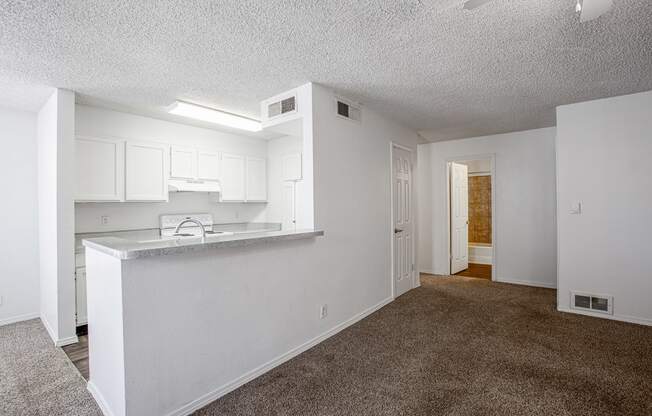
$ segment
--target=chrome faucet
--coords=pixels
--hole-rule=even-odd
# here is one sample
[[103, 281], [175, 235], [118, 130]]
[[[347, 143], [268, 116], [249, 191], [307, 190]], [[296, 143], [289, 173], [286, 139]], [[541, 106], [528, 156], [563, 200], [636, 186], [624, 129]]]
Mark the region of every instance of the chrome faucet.
[[206, 234], [206, 232], [205, 228], [201, 222], [197, 220], [190, 217], [187, 217], [187, 218], [181, 221], [176, 227], [174, 233], [175, 235], [180, 233], [179, 232], [180, 228], [185, 224], [190, 222], [195, 224], [198, 225], [201, 230], [202, 234], [202, 238], [205, 238]]

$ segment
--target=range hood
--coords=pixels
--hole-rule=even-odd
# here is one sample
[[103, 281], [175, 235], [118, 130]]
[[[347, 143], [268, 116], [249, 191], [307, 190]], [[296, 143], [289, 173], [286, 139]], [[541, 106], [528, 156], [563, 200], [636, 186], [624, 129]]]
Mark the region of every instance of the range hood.
[[180, 180], [170, 179], [168, 182], [168, 188], [169, 192], [200, 192], [221, 193], [221, 186], [219, 182], [210, 181], [192, 180]]

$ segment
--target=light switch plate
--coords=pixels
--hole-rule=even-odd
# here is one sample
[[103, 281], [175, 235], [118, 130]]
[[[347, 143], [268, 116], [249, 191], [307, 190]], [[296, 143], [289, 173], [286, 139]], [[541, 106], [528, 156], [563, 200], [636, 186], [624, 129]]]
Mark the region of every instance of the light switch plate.
[[576, 202], [572, 204], [570, 210], [570, 214], [576, 214], [574, 215], [581, 214], [582, 208], [581, 202]]

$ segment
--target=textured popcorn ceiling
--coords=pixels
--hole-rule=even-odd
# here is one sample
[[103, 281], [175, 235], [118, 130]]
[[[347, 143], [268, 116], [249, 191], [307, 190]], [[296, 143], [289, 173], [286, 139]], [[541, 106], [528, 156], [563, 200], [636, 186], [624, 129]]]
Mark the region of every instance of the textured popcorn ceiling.
[[258, 101], [309, 81], [322, 83], [417, 130], [431, 141], [542, 127], [554, 125], [556, 105], [652, 89], [652, 2], [648, 0], [615, 0], [615, 10], [590, 23], [580, 24], [574, 10], [575, 0], [497, 0], [471, 11], [462, 10], [462, 0], [304, 1], [261, 0], [257, 1], [0, 1], [0, 76], [17, 73], [24, 82], [72, 89], [90, 101], [99, 100], [155, 112], [179, 98], [258, 118]]

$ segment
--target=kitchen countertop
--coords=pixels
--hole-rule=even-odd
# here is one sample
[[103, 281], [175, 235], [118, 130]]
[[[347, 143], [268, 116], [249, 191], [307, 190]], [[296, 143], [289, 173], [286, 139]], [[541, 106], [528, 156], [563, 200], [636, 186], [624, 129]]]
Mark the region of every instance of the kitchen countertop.
[[83, 239], [82, 243], [87, 248], [94, 249], [122, 260], [173, 254], [179, 254], [217, 248], [243, 247], [256, 244], [312, 238], [325, 235], [322, 230], [305, 230], [287, 231], [277, 230], [275, 231], [253, 231], [241, 232], [230, 235], [211, 235], [204, 237], [159, 237], [152, 239], [139, 241], [114, 236]]
[[[160, 228], [143, 228], [145, 229], [121, 230], [80, 233], [75, 234], [75, 253], [79, 254], [84, 252], [84, 247], [82, 241], [85, 239], [105, 237], [116, 237], [132, 241], [154, 240], [160, 238]], [[247, 223], [235, 223], [213, 224], [212, 229], [218, 231], [232, 232], [236, 234], [266, 231], [281, 231], [281, 223], [271, 223], [249, 222]]]

